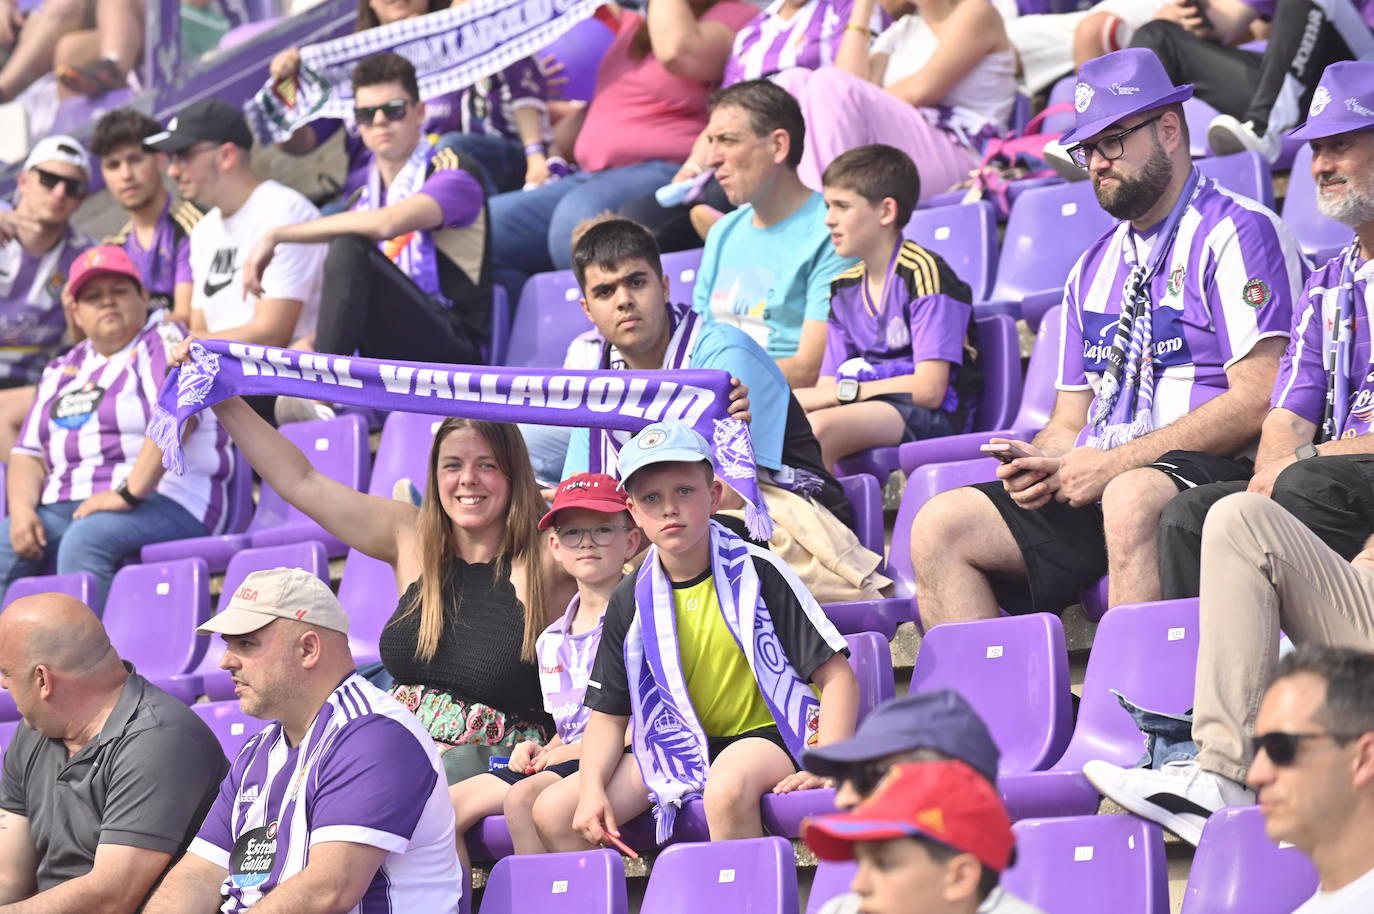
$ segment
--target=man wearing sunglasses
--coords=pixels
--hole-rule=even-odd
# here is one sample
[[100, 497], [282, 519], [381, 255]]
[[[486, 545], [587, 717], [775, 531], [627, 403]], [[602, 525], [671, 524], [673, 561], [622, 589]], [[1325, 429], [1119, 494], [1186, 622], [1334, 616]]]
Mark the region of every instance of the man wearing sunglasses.
[[[961, 760], [995, 787], [1000, 753], [985, 724], [960, 694], [947, 688], [890, 699], [872, 711], [850, 739], [807, 751], [804, 756], [805, 769], [814, 775], [831, 779], [836, 785], [835, 806], [842, 811], [850, 811], [868, 799], [893, 766], [904, 763]], [[995, 873], [985, 868], [985, 877], [991, 879], [977, 914], [1041, 914], [1040, 910], [996, 886]], [[860, 895], [850, 892], [829, 900], [818, 914], [857, 914], [860, 907]]]
[[[245, 282], [250, 290], [273, 262], [280, 244], [327, 242], [324, 290], [315, 348], [322, 352], [433, 362], [471, 364], [482, 363], [481, 347], [490, 336], [491, 300], [486, 199], [479, 179], [466, 160], [451, 150], [438, 150], [423, 133], [425, 113], [412, 63], [396, 54], [382, 53], [363, 59], [354, 69], [352, 80], [359, 135], [374, 156], [364, 186], [348, 198], [348, 211], [266, 231], [245, 260]], [[278, 421], [325, 416], [328, 408], [285, 397], [278, 402]]]
[[48, 361], [56, 355], [68, 326], [61, 297], [73, 262], [94, 242], [69, 224], [86, 195], [90, 170], [87, 153], [76, 139], [57, 134], [39, 141], [28, 155], [18, 179], [18, 199], [12, 208], [0, 202], [0, 460], [6, 460], [34, 398], [34, 386]]
[[1160, 586], [1155, 542], [1161, 509], [1180, 491], [1214, 481], [1246, 477], [1306, 269], [1294, 238], [1277, 216], [1257, 203], [1224, 192], [1192, 166], [1182, 103], [1193, 90], [1172, 85], [1152, 52], [1126, 48], [1084, 63], [1075, 92], [1076, 127], [1063, 137], [1074, 159], [1088, 169], [1097, 201], [1121, 222], [1088, 248], [1069, 275], [1060, 320], [1060, 359], [1055, 406], [1047, 427], [1030, 442], [1010, 442], [1027, 453], [997, 468], [997, 481], [946, 492], [929, 501], [912, 526], [912, 552], [920, 611], [925, 624], [996, 616], [1000, 610], [1061, 612], [1110, 570], [1109, 604], [1157, 599]]

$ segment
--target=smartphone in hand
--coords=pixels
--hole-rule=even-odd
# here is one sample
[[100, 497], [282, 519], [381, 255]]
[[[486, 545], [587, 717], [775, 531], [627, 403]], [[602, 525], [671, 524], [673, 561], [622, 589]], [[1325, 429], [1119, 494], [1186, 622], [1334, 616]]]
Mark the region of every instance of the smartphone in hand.
[[1009, 443], [990, 443], [981, 446], [980, 450], [984, 453], [999, 460], [1002, 464], [1008, 464], [1018, 458], [1034, 456], [1017, 445]]

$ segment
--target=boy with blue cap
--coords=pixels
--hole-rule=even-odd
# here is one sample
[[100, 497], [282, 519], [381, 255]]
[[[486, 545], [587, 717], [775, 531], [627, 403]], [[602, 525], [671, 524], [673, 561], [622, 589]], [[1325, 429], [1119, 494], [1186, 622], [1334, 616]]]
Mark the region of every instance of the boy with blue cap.
[[1193, 89], [1172, 85], [1152, 52], [1128, 48], [1084, 63], [1075, 92], [1076, 125], [1063, 139], [1073, 160], [1089, 171], [1097, 201], [1120, 222], [1087, 249], [1068, 277], [1060, 320], [1060, 359], [1055, 406], [1048, 425], [1030, 442], [1008, 442], [1024, 454], [997, 469], [997, 481], [944, 493], [927, 503], [913, 525], [911, 545], [921, 617], [927, 626], [946, 621], [996, 617], [1000, 606], [1015, 611], [1062, 611], [1110, 570], [1109, 604], [1159, 599], [1155, 543], [1160, 511], [1176, 493], [1207, 482], [1245, 478], [1306, 269], [1294, 238], [1277, 216], [1258, 204], [1224, 191], [1192, 167], [1183, 103]]
[[[798, 768], [804, 748], [838, 741], [852, 735], [859, 689], [845, 656], [847, 644], [787, 564], [712, 520], [724, 488], [715, 477], [708, 442], [683, 422], [649, 424], [620, 450], [619, 466], [632, 517], [652, 546], [639, 571], [616, 587], [604, 616], [603, 633], [583, 701], [592, 710], [583, 735], [577, 810], [536, 805], [535, 820], [550, 850], [572, 850], [619, 836], [617, 825], [653, 805], [659, 843], [671, 836], [676, 813], [687, 800], [701, 795], [712, 841], [763, 835], [758, 798], [768, 791], [822, 786], [823, 781]], [[632, 756], [623, 755], [624, 734], [633, 718]]]
[[1261, 698], [1278, 662], [1278, 632], [1283, 629], [1298, 646], [1329, 645], [1374, 650], [1374, 467], [1374, 370], [1369, 323], [1374, 307], [1370, 251], [1374, 249], [1374, 62], [1341, 62], [1326, 69], [1305, 124], [1291, 134], [1311, 143], [1319, 208], [1356, 231], [1355, 240], [1310, 278], [1299, 303], [1260, 446], [1260, 468], [1247, 493], [1220, 488], [1189, 497], [1195, 525], [1206, 524], [1191, 546], [1199, 551], [1200, 627], [1193, 733], [1199, 751], [1195, 761], [1173, 764], [1160, 771], [1122, 769], [1101, 761], [1088, 762], [1083, 771], [1098, 789], [1117, 803], [1196, 844], [1206, 819], [1221, 807], [1255, 802], [1245, 784], [1254, 754], [1249, 737], [1255, 733]]

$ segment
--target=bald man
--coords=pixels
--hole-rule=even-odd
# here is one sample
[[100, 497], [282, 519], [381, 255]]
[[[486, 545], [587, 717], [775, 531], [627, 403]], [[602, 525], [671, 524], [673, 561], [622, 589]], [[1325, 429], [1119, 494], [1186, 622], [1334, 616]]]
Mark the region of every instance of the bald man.
[[0, 795], [0, 914], [27, 912], [105, 912], [116, 914], [136, 911], [168, 867], [184, 852], [213, 801], [228, 764], [212, 732], [185, 705], [145, 680], [119, 657], [95, 613], [71, 596], [50, 593], [21, 598], [0, 614], [0, 685], [8, 690], [24, 720], [4, 755]]

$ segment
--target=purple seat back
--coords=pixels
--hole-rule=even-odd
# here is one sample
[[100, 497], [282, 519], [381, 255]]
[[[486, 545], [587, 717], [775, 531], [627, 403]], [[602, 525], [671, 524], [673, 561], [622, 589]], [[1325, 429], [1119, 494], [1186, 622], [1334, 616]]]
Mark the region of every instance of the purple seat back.
[[849, 663], [859, 684], [859, 704], [856, 724], [862, 722], [871, 711], [884, 701], [894, 696], [895, 689], [890, 647], [886, 638], [874, 632], [863, 632], [844, 636], [850, 651]]
[[628, 904], [623, 859], [618, 850], [598, 849], [589, 851], [503, 857], [491, 870], [480, 907], [480, 914], [525, 914], [532, 910], [545, 914], [628, 914]]
[[960, 692], [983, 718], [1001, 751], [999, 771], [1011, 773], [1046, 769], [1059, 759], [1071, 735], [1072, 719], [1068, 656], [1060, 618], [1048, 612], [994, 619], [942, 624], [926, 632], [919, 648], [911, 678], [911, 693], [947, 688]]
[[819, 861], [815, 871], [810, 890], [805, 914], [818, 914], [827, 902], [836, 897], [850, 892], [850, 886], [857, 871], [857, 862], [845, 862]]
[[230, 450], [234, 464], [227, 486], [227, 504], [222, 533], [233, 534], [244, 532], [251, 521], [256, 507], [253, 497], [253, 470], [236, 445], [231, 444]]
[[960, 278], [970, 286], [974, 303], [986, 301], [992, 288], [997, 258], [997, 225], [995, 208], [991, 202], [985, 199], [973, 203], [934, 207], [913, 212], [910, 220], [903, 230], [903, 237], [912, 240], [942, 257]]
[[1013, 206], [1007, 223], [998, 264], [996, 284], [990, 296], [993, 300], [1019, 302], [1030, 294], [1061, 290], [1075, 262], [1091, 244], [1112, 227], [1114, 220], [1098, 205], [1090, 182], [1084, 181], [1033, 188], [1020, 195]]
[[[292, 423], [282, 426], [281, 433], [301, 450], [316, 470], [355, 490], [365, 490], [368, 484], [370, 457], [366, 419], [359, 413], [346, 413], [331, 419]], [[286, 502], [265, 482], [261, 487], [258, 507], [248, 527], [250, 533], [290, 523], [314, 524], [310, 518]]]
[[1259, 806], [1224, 808], [1207, 820], [1191, 866], [1181, 914], [1289, 914], [1314, 894], [1320, 883], [1311, 859], [1293, 845], [1281, 847], [1269, 839]]
[[1195, 161], [1212, 155], [1208, 142], [1208, 128], [1211, 122], [1220, 112], [1208, 103], [1195, 96], [1183, 101], [1183, 109], [1190, 136], [1190, 152]]
[[223, 51], [249, 43], [263, 33], [271, 29], [280, 22], [280, 18], [272, 18], [259, 21], [243, 23], [234, 27], [219, 39], [218, 48]]
[[[1072, 105], [1078, 77], [1069, 74], [1054, 83], [1050, 90], [1047, 100], [1046, 108], [1061, 104]], [[1041, 129], [1046, 133], [1063, 134], [1072, 129], [1075, 122], [1074, 110], [1070, 108], [1059, 113], [1049, 115], [1043, 120]]]
[[682, 251], [661, 254], [661, 265], [665, 275], [669, 277], [669, 289], [671, 301], [692, 303], [696, 276], [704, 251], [703, 247]]
[[493, 285], [492, 290], [491, 329], [491, 340], [486, 348], [487, 362], [492, 365], [504, 365], [509, 345], [512, 318], [508, 292], [503, 285]]
[[838, 477], [838, 481], [855, 512], [854, 530], [861, 544], [870, 550], [881, 555], [884, 551], [884, 521], [881, 502], [881, 488], [874, 475], [864, 473], [855, 475]]
[[0, 517], [7, 516], [7, 479], [6, 464], [0, 462]]
[[1216, 180], [1221, 187], [1259, 202], [1271, 209], [1275, 206], [1270, 163], [1255, 151], [1246, 151], [1224, 156], [1200, 159], [1195, 163], [1202, 175]]
[[575, 26], [533, 56], [538, 60], [552, 54], [563, 66], [563, 74], [569, 80], [561, 89], [563, 97], [570, 100], [590, 101], [595, 88], [600, 61], [616, 35], [599, 19], [588, 18]]
[[912, 524], [921, 507], [936, 494], [965, 485], [994, 479], [997, 460], [990, 458], [981, 458], [976, 460], [929, 464], [916, 468], [908, 478], [906, 488], [895, 521], [888, 557], [886, 575], [895, 581], [894, 596], [914, 596], [914, 571], [910, 554], [910, 540]]
[[1046, 312], [1040, 325], [1023, 384], [1019, 410], [1010, 425], [1017, 428], [1043, 428], [1047, 423], [1052, 412], [1056, 395], [1056, 383], [1059, 365], [1060, 319], [1062, 305], [1056, 305]]
[[1169, 914], [1168, 871], [1160, 826], [1127, 815], [1021, 820], [1013, 825], [1017, 848], [1016, 863], [1003, 874], [1001, 883], [1011, 893], [1051, 914]]
[[1321, 214], [1317, 207], [1316, 186], [1311, 173], [1311, 150], [1305, 144], [1295, 153], [1282, 211], [1282, 218], [1297, 238], [1304, 253], [1323, 262], [1352, 239], [1353, 230]]
[[1082, 688], [1078, 718], [1072, 738], [1060, 761], [1054, 766], [1056, 770], [1079, 770], [1088, 760], [1099, 759], [1130, 768], [1143, 753], [1141, 734], [1129, 714], [1120, 705], [1111, 690], [1120, 692], [1136, 704], [1164, 713], [1181, 713], [1192, 706], [1198, 639], [1198, 603], [1196, 599], [1119, 605], [1107, 611], [1096, 630]]
[[210, 615], [209, 574], [205, 561], [199, 558], [186, 558], [162, 563], [130, 565], [121, 568], [114, 576], [105, 605], [103, 619], [109, 638], [123, 659], [134, 663], [139, 673], [149, 678], [189, 672], [195, 669], [205, 650], [205, 639], [196, 635], [196, 630]]
[[[64, 99], [57, 109], [50, 132], [55, 133], [77, 133], [86, 125], [93, 124], [106, 114], [126, 105], [135, 98], [134, 90], [127, 88], [118, 88], [94, 97], [76, 96]], [[103, 188], [103, 176], [91, 182], [90, 191], [97, 191]], [[93, 179], [97, 178], [100, 169], [96, 169]]]
[[228, 759], [232, 762], [247, 741], [264, 729], [270, 722], [251, 717], [241, 710], [239, 700], [231, 700], [199, 703], [191, 706], [192, 711], [202, 718], [214, 733]]
[[89, 572], [84, 571], [67, 574], [46, 575], [18, 578], [10, 584], [5, 594], [5, 608], [22, 597], [43, 593], [61, 593], [74, 597], [89, 606], [96, 584], [94, 576]]
[[657, 914], [700, 914], [704, 911], [754, 912], [761, 914], [799, 914], [799, 901], [794, 856], [790, 842], [778, 836], [722, 842], [674, 844], [661, 852], [654, 864], [640, 910]]

